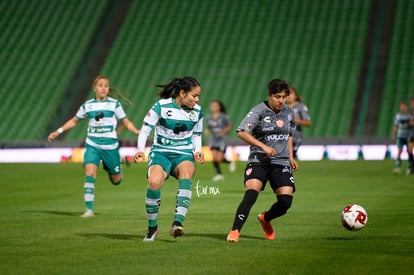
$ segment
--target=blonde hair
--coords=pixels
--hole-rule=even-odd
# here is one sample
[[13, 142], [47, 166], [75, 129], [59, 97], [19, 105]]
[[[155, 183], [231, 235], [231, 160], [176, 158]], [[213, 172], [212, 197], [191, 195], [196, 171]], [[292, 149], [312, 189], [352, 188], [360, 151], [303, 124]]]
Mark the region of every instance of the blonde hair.
[[[122, 103], [126, 105], [131, 105], [132, 103], [129, 99], [129, 98], [124, 95], [120, 89], [116, 88], [111, 88], [110, 86], [108, 96], [109, 96], [120, 101]], [[96, 85], [99, 80], [104, 79], [108, 80], [108, 84], [109, 82], [109, 78], [104, 75], [98, 75], [93, 82], [93, 87], [94, 89]]]

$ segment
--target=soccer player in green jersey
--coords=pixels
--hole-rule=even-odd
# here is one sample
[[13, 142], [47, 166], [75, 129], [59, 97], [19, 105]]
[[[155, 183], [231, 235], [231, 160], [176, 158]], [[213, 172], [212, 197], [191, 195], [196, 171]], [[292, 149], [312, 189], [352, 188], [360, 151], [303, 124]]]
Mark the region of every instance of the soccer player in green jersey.
[[405, 144], [408, 152], [408, 132], [410, 120], [410, 115], [408, 111], [408, 104], [405, 102], [400, 102], [399, 107], [399, 112], [395, 116], [394, 121], [394, 125], [392, 129], [392, 137], [391, 135], [392, 140], [395, 140], [398, 148], [397, 156], [395, 164], [395, 167], [393, 171], [394, 174], [401, 174], [401, 156], [402, 150]]
[[85, 144], [84, 161], [83, 165], [85, 173], [84, 190], [84, 197], [86, 208], [86, 212], [81, 217], [86, 218], [94, 216], [94, 190], [97, 172], [101, 160], [103, 167], [107, 172], [110, 180], [113, 185], [120, 185], [122, 178], [122, 173], [120, 161], [119, 146], [116, 128], [118, 119], [125, 128], [134, 133], [139, 135], [139, 131], [127, 117], [119, 101], [111, 97], [111, 90], [109, 86], [109, 79], [104, 76], [98, 76], [93, 83], [93, 88], [96, 95], [95, 98], [86, 101], [79, 109], [75, 116], [69, 120], [62, 126], [50, 134], [48, 138], [49, 142], [56, 138], [65, 131], [67, 131], [74, 127], [83, 119], [89, 118], [89, 125]]
[[185, 77], [181, 78], [174, 78], [169, 84], [156, 86], [163, 89], [158, 94], [161, 99], [154, 104], [144, 119], [142, 128], [137, 141], [138, 151], [135, 157], [136, 162], [145, 161], [144, 151], [149, 134], [155, 128], [154, 141], [150, 151], [147, 174], [148, 186], [146, 194], [146, 210], [148, 222], [148, 231], [143, 241], [154, 241], [158, 233], [157, 218], [161, 200], [161, 188], [166, 180], [170, 175], [178, 179], [178, 188], [174, 220], [169, 234], [175, 238], [184, 235], [183, 222], [189, 206], [192, 194], [192, 180], [195, 170], [195, 160], [200, 163], [204, 163], [204, 154], [202, 153], [201, 140], [203, 116], [203, 112], [198, 103], [201, 90], [200, 85], [194, 77]]

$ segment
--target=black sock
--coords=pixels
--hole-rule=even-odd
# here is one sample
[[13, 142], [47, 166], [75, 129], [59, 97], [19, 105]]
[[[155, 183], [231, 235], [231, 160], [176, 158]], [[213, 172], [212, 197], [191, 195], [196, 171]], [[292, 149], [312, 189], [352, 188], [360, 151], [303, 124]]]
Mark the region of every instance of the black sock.
[[257, 198], [259, 193], [257, 191], [253, 190], [247, 190], [245, 193], [243, 198], [237, 209], [232, 229], [233, 230], [237, 229], [240, 233], [242, 227], [247, 219], [248, 216], [251, 208], [256, 201]]
[[292, 203], [293, 197], [290, 195], [278, 195], [277, 198], [277, 202], [272, 205], [270, 209], [265, 214], [264, 218], [266, 221], [270, 221], [285, 214], [290, 207]]
[[213, 162], [213, 165], [216, 172], [216, 174], [222, 174], [220, 167], [218, 162]]
[[414, 164], [414, 156], [411, 152], [411, 154], [408, 154], [408, 166], [410, 169], [414, 168], [413, 166]]

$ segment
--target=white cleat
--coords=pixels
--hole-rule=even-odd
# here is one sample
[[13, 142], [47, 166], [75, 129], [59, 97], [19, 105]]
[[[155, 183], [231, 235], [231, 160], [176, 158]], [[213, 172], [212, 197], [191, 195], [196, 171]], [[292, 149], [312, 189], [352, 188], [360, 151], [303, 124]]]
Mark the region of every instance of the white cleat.
[[95, 215], [93, 211], [89, 209], [88, 209], [86, 212], [79, 217], [83, 218], [87, 218], [94, 217]]
[[229, 165], [229, 171], [231, 172], [235, 172], [236, 170], [236, 162], [235, 161], [231, 161]]
[[218, 174], [212, 178], [212, 181], [220, 181], [224, 180], [224, 176], [220, 174]]

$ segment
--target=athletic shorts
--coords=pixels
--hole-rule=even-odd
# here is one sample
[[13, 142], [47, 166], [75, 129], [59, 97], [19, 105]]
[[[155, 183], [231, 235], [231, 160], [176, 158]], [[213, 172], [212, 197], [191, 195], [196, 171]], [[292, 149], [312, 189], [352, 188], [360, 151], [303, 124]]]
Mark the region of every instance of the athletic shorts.
[[89, 164], [95, 164], [98, 168], [101, 160], [102, 160], [104, 170], [108, 172], [111, 175], [117, 175], [122, 173], [122, 169], [121, 167], [119, 149], [107, 150], [96, 148], [85, 143], [84, 160], [84, 165]]
[[294, 179], [290, 167], [286, 166], [272, 164], [252, 163], [248, 163], [245, 170], [244, 177], [244, 184], [251, 179], [256, 179], [260, 180], [263, 184], [262, 190], [264, 190], [266, 185], [267, 181], [269, 181], [271, 187], [274, 192], [279, 188], [285, 186], [289, 186], [293, 187], [294, 192], [295, 190]]
[[210, 146], [210, 150], [216, 150], [225, 153], [227, 148], [227, 145], [225, 141], [223, 140], [214, 140], [210, 143], [209, 148]]
[[176, 177], [174, 171], [179, 164], [184, 161], [190, 161], [194, 164], [194, 156], [192, 155], [167, 152], [151, 151], [149, 155], [148, 169], [151, 166], [156, 165], [160, 165], [164, 170], [167, 174]]
[[408, 138], [403, 138], [399, 137], [396, 139], [397, 145], [398, 148], [402, 148], [404, 145], [408, 145]]

